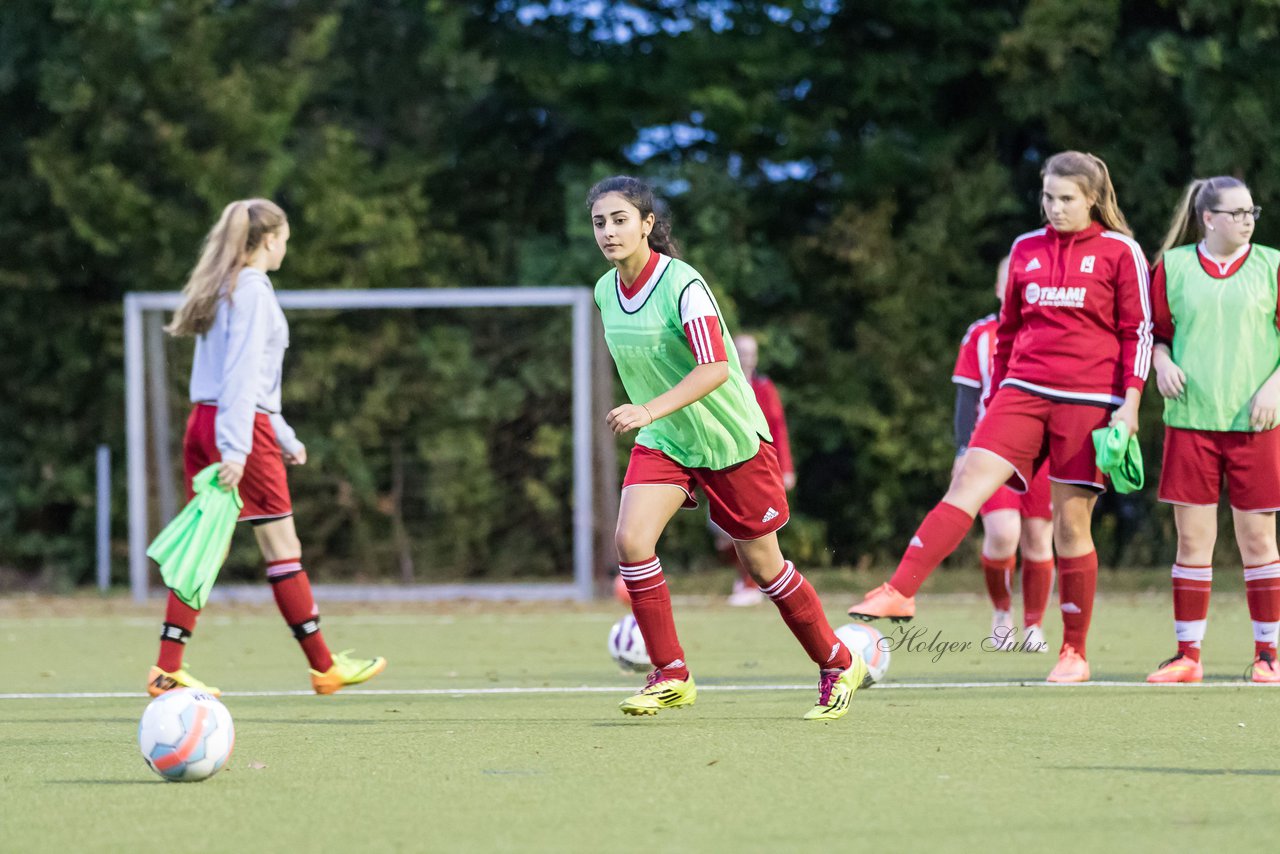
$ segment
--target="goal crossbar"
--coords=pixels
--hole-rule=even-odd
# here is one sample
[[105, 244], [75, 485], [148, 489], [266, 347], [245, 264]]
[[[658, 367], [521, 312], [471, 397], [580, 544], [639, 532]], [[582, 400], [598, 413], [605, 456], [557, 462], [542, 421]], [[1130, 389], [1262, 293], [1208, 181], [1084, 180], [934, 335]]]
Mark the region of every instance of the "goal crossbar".
[[[592, 386], [593, 291], [586, 286], [280, 291], [276, 294], [283, 309], [328, 309], [335, 310], [510, 307], [568, 307], [572, 309], [572, 354], [573, 580], [571, 584], [455, 584], [388, 586], [343, 585], [341, 598], [389, 599], [498, 598], [524, 599], [569, 598], [584, 601], [594, 596], [594, 542], [591, 408]], [[128, 553], [130, 588], [133, 601], [145, 601], [150, 587], [147, 509], [148, 497], [146, 343], [144, 312], [175, 310], [183, 299], [179, 292], [131, 292], [124, 296], [125, 391], [128, 512]]]

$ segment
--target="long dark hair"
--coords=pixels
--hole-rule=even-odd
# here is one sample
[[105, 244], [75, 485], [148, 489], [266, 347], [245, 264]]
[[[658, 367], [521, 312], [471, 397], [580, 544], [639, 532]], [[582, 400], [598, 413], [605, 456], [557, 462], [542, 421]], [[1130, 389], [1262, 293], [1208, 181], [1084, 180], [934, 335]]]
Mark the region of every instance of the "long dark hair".
[[589, 211], [604, 194], [616, 193], [637, 208], [642, 220], [652, 213], [655, 217], [655, 223], [647, 238], [650, 248], [674, 258], [681, 258], [682, 254], [679, 245], [672, 236], [670, 208], [662, 201], [657, 199], [651, 187], [642, 180], [629, 176], [611, 176], [596, 183], [587, 193], [587, 206]]

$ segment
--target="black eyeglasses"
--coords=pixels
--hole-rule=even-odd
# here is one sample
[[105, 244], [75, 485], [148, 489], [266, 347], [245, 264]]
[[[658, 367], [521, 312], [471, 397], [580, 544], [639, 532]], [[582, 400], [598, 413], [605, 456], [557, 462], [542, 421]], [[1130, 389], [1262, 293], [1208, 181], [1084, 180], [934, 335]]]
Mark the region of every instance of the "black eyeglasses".
[[1250, 209], [1229, 210], [1215, 209], [1210, 209], [1210, 212], [1230, 215], [1234, 223], [1242, 223], [1246, 215], [1250, 216], [1255, 222], [1260, 218], [1262, 210], [1260, 206], [1255, 206]]

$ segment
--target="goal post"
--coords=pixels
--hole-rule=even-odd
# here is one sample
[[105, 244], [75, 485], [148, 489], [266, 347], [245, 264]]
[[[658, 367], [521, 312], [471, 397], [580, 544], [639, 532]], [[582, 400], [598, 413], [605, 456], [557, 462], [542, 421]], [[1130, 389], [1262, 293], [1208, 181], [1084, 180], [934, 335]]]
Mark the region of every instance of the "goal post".
[[[603, 351], [591, 288], [566, 286], [427, 289], [320, 290], [278, 290], [278, 302], [287, 312], [428, 309], [566, 308], [570, 309], [571, 401], [568, 421], [571, 435], [571, 580], [524, 583], [473, 582], [438, 584], [317, 585], [317, 594], [326, 599], [405, 599], [486, 598], [587, 600], [594, 596], [603, 573], [612, 520], [609, 511], [617, 507], [616, 451], [611, 436], [603, 436], [594, 401], [608, 387], [600, 379]], [[170, 386], [163, 341], [162, 313], [176, 310], [182, 298], [177, 292], [135, 292], [124, 295], [124, 319], [129, 581], [133, 600], [145, 601], [151, 587], [151, 567], [145, 552], [153, 534], [153, 501], [158, 519], [173, 518], [179, 499], [164, 473], [172, 454], [169, 407], [165, 397]], [[267, 598], [270, 594], [263, 584], [252, 590], [229, 585], [217, 592], [224, 598]]]

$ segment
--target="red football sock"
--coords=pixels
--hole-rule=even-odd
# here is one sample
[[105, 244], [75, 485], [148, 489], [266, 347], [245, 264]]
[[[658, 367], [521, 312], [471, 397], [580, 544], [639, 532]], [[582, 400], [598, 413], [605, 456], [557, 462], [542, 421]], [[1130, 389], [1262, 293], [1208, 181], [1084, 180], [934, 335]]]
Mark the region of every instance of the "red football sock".
[[836, 636], [827, 619], [820, 600], [814, 589], [790, 561], [784, 561], [782, 573], [761, 589], [776, 605], [784, 621], [810, 657], [820, 668], [845, 670], [852, 664], [852, 654]]
[[688, 671], [676, 631], [669, 590], [658, 558], [654, 556], [646, 560], [633, 563], [619, 562], [619, 570], [630, 594], [632, 611], [644, 639], [651, 662], [662, 671], [665, 678], [688, 679]]
[[1038, 561], [1023, 558], [1022, 566], [1022, 594], [1024, 613], [1023, 626], [1042, 625], [1045, 611], [1048, 605], [1053, 585], [1054, 573], [1054, 559]]
[[1064, 627], [1064, 646], [1070, 644], [1081, 657], [1087, 657], [1085, 646], [1090, 623], [1097, 583], [1098, 567], [1096, 550], [1076, 557], [1058, 557], [1059, 583], [1059, 597]]
[[1173, 607], [1179, 654], [1196, 661], [1200, 661], [1201, 646], [1206, 630], [1212, 580], [1212, 567], [1174, 564], [1172, 570]]
[[993, 559], [982, 554], [981, 560], [986, 586], [995, 610], [1007, 612], [1011, 610], [1011, 581], [1013, 572], [1016, 566], [1016, 557], [1012, 556], [1002, 559]]
[[1245, 568], [1246, 594], [1255, 636], [1255, 656], [1267, 651], [1275, 661], [1277, 654], [1277, 635], [1280, 628], [1280, 561], [1263, 565]]
[[199, 611], [188, 606], [170, 590], [161, 636], [157, 665], [162, 670], [172, 673], [182, 668], [186, 640], [194, 630]]
[[275, 600], [280, 612], [293, 631], [307, 658], [311, 669], [323, 673], [329, 670], [333, 663], [330, 651], [319, 629], [320, 618], [308, 578], [300, 563], [300, 557], [267, 562], [267, 573]]
[[925, 518], [913, 537], [889, 583], [904, 596], [913, 597], [924, 581], [940, 563], [958, 547], [972, 525], [973, 517], [962, 509], [946, 502], [940, 502]]

